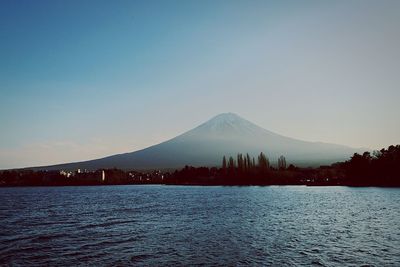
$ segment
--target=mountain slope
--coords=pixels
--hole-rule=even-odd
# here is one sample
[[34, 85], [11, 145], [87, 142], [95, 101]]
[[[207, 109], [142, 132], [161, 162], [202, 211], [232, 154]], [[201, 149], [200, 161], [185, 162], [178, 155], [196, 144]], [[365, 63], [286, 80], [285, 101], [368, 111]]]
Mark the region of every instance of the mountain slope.
[[347, 159], [355, 152], [360, 152], [360, 150], [344, 146], [317, 142], [307, 142], [279, 135], [264, 129], [232, 113], [224, 113], [217, 116], [195, 128], [185, 133], [167, 141], [138, 151], [116, 155], [94, 160], [43, 167], [39, 169], [65, 169], [74, 170], [80, 168], [89, 170], [103, 168], [140, 169], [167, 168], [179, 168], [186, 165], [201, 166], [215, 166], [220, 165], [223, 156], [234, 156], [238, 153], [248, 153], [255, 158], [261, 151], [267, 154], [273, 165], [280, 155], [284, 155], [289, 163], [304, 166], [313, 166], [331, 163]]

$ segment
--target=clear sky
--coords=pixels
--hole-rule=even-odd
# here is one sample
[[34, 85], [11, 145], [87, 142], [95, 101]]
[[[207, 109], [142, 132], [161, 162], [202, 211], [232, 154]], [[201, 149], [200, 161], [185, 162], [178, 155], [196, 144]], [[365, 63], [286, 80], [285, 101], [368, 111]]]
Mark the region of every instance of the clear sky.
[[144, 1], [6, 1], [0, 1], [0, 168], [20, 167], [91, 159], [118, 153], [133, 151], [166, 140], [194, 127], [219, 113], [234, 112], [267, 129], [283, 135], [310, 141], [320, 141], [374, 149], [400, 143], [400, 1], [350, 1]]

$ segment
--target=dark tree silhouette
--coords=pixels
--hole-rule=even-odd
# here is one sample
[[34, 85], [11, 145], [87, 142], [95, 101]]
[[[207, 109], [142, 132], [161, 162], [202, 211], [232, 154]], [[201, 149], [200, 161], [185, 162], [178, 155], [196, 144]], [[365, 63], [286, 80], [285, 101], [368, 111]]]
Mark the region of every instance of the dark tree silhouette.
[[245, 163], [244, 162], [242, 154], [238, 154], [237, 157], [237, 162], [238, 172], [243, 172]]
[[282, 154], [278, 159], [278, 169], [281, 170], [285, 170], [286, 168], [286, 160], [284, 156]]
[[263, 171], [263, 172], [269, 169], [270, 167], [269, 159], [267, 158], [265, 154], [261, 152], [259, 156], [258, 157], [258, 165], [261, 171]]
[[227, 164], [225, 154], [223, 157], [222, 165], [222, 169], [223, 173], [226, 173], [227, 168]]
[[347, 180], [349, 184], [361, 186], [365, 185], [390, 186], [400, 186], [400, 145], [395, 146], [391, 145], [386, 149], [382, 149], [379, 151], [374, 151], [371, 156], [370, 152], [364, 152], [362, 155], [355, 153], [350, 160], [343, 164], [345, 169]]

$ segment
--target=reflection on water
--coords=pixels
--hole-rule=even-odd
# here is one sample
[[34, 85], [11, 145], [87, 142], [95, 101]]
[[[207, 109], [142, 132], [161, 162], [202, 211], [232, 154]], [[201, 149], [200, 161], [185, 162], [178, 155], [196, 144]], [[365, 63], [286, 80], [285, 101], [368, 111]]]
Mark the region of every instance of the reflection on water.
[[101, 186], [93, 187], [4, 188], [0, 188], [0, 264], [39, 265], [167, 265], [273, 265], [287, 266], [316, 264], [324, 266], [359, 265], [368, 264], [379, 266], [400, 266], [400, 189], [329, 187], [218, 187], [172, 186]]

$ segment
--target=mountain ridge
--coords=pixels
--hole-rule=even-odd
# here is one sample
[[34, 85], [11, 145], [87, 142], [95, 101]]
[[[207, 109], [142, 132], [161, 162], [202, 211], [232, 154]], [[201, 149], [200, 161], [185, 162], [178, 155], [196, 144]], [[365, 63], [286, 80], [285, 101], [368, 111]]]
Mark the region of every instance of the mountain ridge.
[[328, 143], [304, 141], [280, 135], [263, 128], [233, 113], [223, 113], [217, 115], [205, 122], [192, 129], [166, 141], [135, 151], [112, 155], [97, 159], [84, 161], [29, 168], [47, 170], [64, 169], [68, 170], [85, 169], [91, 170], [105, 168], [136, 169], [169, 169], [180, 168], [186, 165], [201, 166], [219, 166], [224, 155], [235, 157], [237, 153], [248, 153], [255, 158], [260, 152], [264, 152], [271, 159], [272, 165], [281, 154], [285, 156], [288, 162], [301, 166], [315, 166], [328, 164], [347, 159], [355, 152], [361, 152], [361, 149], [351, 148], [346, 146]]

